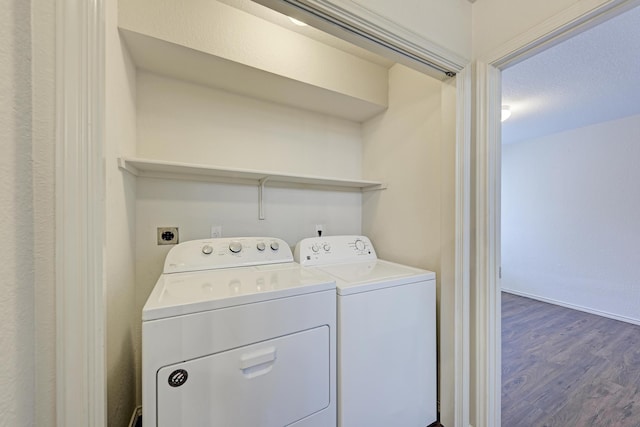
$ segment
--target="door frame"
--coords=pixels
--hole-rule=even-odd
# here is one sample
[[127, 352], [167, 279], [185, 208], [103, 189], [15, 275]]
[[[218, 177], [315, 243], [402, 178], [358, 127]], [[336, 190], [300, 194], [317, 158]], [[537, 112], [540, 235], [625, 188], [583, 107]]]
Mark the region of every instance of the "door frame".
[[104, 272], [105, 223], [104, 126], [104, 102], [105, 12], [102, 0], [56, 0], [56, 69], [55, 206], [56, 228], [55, 281], [56, 333], [56, 426], [87, 426], [102, 427], [106, 425], [106, 371], [105, 367], [106, 327], [106, 306]]
[[475, 92], [474, 108], [475, 116], [474, 148], [473, 157], [475, 204], [472, 221], [475, 231], [471, 245], [473, 268], [472, 282], [474, 291], [472, 303], [475, 339], [472, 351], [475, 361], [471, 399], [476, 409], [474, 427], [491, 427], [500, 426], [501, 418], [501, 293], [499, 275], [500, 266], [501, 152], [501, 71], [581, 32], [622, 13], [640, 5], [640, 0], [588, 0], [574, 5], [508, 42], [484, 57], [479, 58], [473, 63]]

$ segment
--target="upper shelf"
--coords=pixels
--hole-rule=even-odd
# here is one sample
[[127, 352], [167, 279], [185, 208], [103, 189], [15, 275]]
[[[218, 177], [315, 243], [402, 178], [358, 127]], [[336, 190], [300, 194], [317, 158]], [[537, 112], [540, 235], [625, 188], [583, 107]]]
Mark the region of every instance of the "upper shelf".
[[118, 163], [120, 168], [140, 177], [199, 180], [199, 181], [226, 182], [244, 184], [261, 185], [267, 182], [271, 185], [290, 186], [302, 186], [308, 188], [323, 188], [347, 191], [365, 191], [386, 189], [385, 185], [381, 182], [364, 180], [351, 180], [305, 175], [287, 174], [268, 171], [262, 171], [246, 169], [226, 168], [206, 165], [133, 158], [119, 158]]
[[[120, 27], [120, 32], [137, 67], [151, 72], [204, 86], [211, 87], [250, 97], [358, 122], [363, 122], [379, 114], [387, 109], [387, 103], [367, 97], [350, 94], [309, 82], [305, 82], [229, 60], [191, 48], [125, 29]], [[374, 78], [365, 78], [361, 76], [353, 86], [368, 86], [363, 82], [379, 82]], [[384, 92], [386, 97], [386, 85]]]

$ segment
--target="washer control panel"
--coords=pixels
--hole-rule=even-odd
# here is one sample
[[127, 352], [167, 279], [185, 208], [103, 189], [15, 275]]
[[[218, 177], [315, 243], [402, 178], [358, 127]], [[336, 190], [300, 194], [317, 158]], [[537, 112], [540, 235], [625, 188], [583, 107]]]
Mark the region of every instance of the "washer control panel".
[[174, 246], [166, 256], [163, 273], [173, 273], [237, 267], [292, 262], [293, 256], [290, 247], [282, 239], [267, 237], [239, 237], [237, 238], [217, 238], [187, 241]]
[[375, 251], [371, 242], [368, 237], [364, 236], [329, 236], [309, 238], [304, 239], [297, 243], [294, 252], [294, 259], [302, 265], [307, 266], [312, 266], [342, 263], [376, 260], [377, 258]]

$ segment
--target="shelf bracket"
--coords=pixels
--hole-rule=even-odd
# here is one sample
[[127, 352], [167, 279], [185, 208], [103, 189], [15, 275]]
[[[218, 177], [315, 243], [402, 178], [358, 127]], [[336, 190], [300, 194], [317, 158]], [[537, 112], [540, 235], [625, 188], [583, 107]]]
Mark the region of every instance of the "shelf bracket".
[[259, 220], [264, 220], [265, 218], [263, 202], [263, 195], [265, 183], [269, 180], [269, 177], [264, 177], [258, 181], [258, 194]]

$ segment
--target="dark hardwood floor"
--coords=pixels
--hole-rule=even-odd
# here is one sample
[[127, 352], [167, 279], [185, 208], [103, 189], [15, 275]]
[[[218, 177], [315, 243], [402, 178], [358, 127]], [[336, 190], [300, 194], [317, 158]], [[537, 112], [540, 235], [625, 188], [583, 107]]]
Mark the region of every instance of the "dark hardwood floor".
[[634, 325], [573, 310], [502, 292], [502, 427], [640, 427], [640, 326]]

